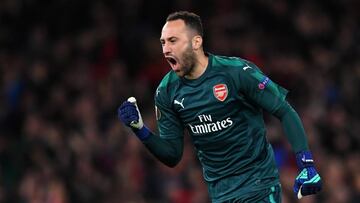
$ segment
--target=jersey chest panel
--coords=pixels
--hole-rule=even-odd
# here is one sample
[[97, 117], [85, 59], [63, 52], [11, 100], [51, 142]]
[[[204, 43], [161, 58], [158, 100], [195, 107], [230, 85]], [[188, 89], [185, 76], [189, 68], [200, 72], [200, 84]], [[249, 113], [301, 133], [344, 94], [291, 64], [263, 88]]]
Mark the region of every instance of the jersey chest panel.
[[230, 128], [234, 125], [234, 121], [232, 117], [235, 117], [239, 110], [238, 99], [239, 96], [233, 82], [224, 75], [215, 75], [206, 78], [200, 85], [195, 86], [183, 84], [181, 86], [174, 96], [173, 107], [177, 113], [185, 128], [187, 128], [189, 132], [193, 137], [210, 135], [215, 133], [218, 134]]

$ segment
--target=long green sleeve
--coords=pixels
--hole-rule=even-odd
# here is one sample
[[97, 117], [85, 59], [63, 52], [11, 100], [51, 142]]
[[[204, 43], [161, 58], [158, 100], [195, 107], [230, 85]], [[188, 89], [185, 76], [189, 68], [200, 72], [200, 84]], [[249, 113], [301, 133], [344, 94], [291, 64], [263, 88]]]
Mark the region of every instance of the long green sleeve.
[[174, 167], [178, 164], [182, 157], [183, 151], [183, 144], [184, 146], [183, 138], [165, 139], [151, 133], [151, 135], [146, 140], [142, 141], [143, 143], [152, 154], [159, 160], [166, 165], [170, 167]]
[[300, 151], [309, 150], [309, 148], [305, 131], [303, 125], [299, 116], [297, 113], [288, 102], [284, 102], [283, 104], [274, 114], [281, 122], [282, 126], [287, 138], [293, 149], [295, 153], [299, 152]]

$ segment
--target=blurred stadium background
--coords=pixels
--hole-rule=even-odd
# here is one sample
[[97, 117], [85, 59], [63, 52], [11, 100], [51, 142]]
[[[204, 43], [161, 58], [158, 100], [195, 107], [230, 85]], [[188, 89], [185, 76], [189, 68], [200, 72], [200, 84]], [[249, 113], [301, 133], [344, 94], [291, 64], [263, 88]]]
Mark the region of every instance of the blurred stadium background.
[[[156, 130], [153, 96], [156, 87], [165, 73], [170, 70], [162, 56], [159, 40], [161, 29], [169, 13], [178, 10], [194, 11], [202, 17], [205, 30], [205, 49], [211, 53], [237, 56], [253, 61], [269, 76], [290, 91], [288, 98], [302, 117], [318, 169], [324, 181], [324, 189], [320, 195], [305, 198], [298, 202], [317, 203], [360, 203], [360, 60], [360, 0], [295, 1], [277, 0], [212, 0], [202, 1], [180, 0], [103, 0], [0, 0], [0, 202], [13, 203], [190, 203], [209, 203], [206, 187], [202, 179], [201, 170], [188, 137], [185, 152], [180, 165], [173, 169], [167, 168], [155, 160], [129, 130], [117, 121], [116, 108], [129, 96], [136, 96], [146, 121], [151, 129]], [[273, 145], [281, 173], [284, 203], [297, 202], [292, 195], [292, 185], [297, 172], [293, 155], [277, 120], [266, 114], [265, 118], [268, 126], [268, 138]]]

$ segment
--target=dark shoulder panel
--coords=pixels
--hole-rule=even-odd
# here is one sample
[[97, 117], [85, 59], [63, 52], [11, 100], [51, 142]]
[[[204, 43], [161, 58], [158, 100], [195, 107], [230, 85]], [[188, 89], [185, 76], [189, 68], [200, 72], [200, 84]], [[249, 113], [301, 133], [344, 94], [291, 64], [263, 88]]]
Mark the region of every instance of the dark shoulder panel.
[[169, 86], [175, 82], [179, 80], [179, 78], [174, 71], [169, 71], [163, 78], [161, 82], [160, 83], [158, 88], [165, 88]]
[[216, 67], [232, 67], [241, 68], [246, 66], [247, 64], [245, 60], [238, 57], [234, 57], [220, 56], [214, 56], [213, 59], [213, 66]]
[[180, 79], [176, 74], [174, 71], [169, 71], [164, 77], [156, 90], [155, 95], [155, 101], [156, 105], [168, 105], [170, 108], [171, 102], [171, 98], [174, 92], [171, 90], [175, 89], [173, 87], [177, 84]]

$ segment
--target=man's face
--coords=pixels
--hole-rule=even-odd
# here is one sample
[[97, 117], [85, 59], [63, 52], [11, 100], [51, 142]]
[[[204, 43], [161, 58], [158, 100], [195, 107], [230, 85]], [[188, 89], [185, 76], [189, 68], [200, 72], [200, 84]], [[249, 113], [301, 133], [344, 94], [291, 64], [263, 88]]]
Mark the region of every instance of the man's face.
[[192, 36], [191, 31], [187, 28], [183, 20], [175, 20], [173, 21], [168, 21], [164, 26], [162, 30], [160, 41], [162, 45], [163, 54], [167, 60], [170, 65], [172, 69], [178, 76], [183, 77], [190, 74], [194, 68], [196, 61], [196, 57], [192, 45], [192, 40], [191, 42]]

